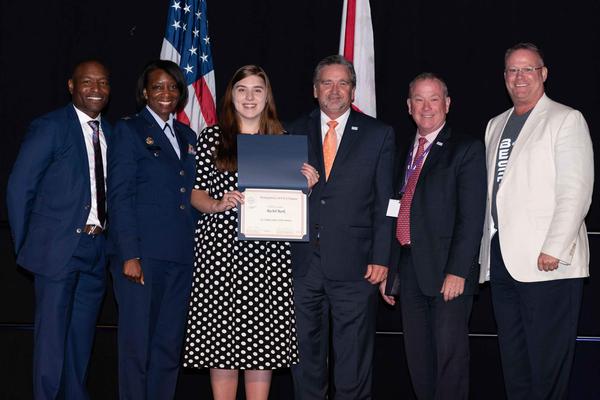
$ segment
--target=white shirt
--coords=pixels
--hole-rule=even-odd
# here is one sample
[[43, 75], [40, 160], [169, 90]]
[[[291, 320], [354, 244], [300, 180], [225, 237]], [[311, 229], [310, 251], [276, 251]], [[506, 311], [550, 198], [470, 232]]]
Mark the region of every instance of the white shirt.
[[106, 192], [106, 179], [107, 167], [106, 158], [107, 146], [102, 127], [102, 124], [100, 116], [94, 119], [89, 116], [74, 106], [78, 118], [83, 132], [84, 139], [88, 161], [88, 168], [90, 179], [91, 202], [90, 209], [86, 224], [101, 226], [98, 216], [96, 194], [95, 165], [95, 160], [93, 142], [93, 131], [91, 127], [88, 123], [89, 121], [96, 120], [100, 122], [99, 129], [99, 138], [102, 156], [102, 160], [105, 186], [105, 194]]
[[343, 133], [349, 117], [350, 110], [349, 108], [346, 112], [336, 119], [330, 119], [322, 110], [320, 113], [322, 141], [323, 142], [326, 134], [330, 127], [326, 124], [330, 121], [335, 121], [339, 124], [335, 128], [336, 135], [337, 141], [337, 148], [339, 148], [339, 145], [342, 139]]
[[162, 118], [157, 115], [150, 107], [146, 106], [146, 108], [154, 118], [163, 131], [163, 132], [171, 144], [178, 157], [181, 158], [179, 144], [176, 137], [174, 131], [173, 122], [174, 118], [172, 113], [171, 115], [170, 113], [168, 121], [163, 121]]

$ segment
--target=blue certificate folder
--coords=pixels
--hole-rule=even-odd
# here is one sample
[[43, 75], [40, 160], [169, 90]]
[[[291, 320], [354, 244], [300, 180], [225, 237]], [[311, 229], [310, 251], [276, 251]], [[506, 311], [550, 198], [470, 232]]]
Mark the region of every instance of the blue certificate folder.
[[238, 187], [240, 191], [250, 188], [289, 189], [298, 189], [308, 193], [308, 187], [306, 178], [300, 172], [303, 163], [307, 162], [307, 136], [277, 135], [237, 135], [238, 153]]
[[[308, 193], [308, 186], [306, 178], [300, 172], [303, 163], [307, 162], [308, 152], [307, 137], [300, 135], [245, 135], [239, 134], [237, 138], [238, 164], [238, 189], [242, 192], [248, 189], [276, 189], [301, 190], [306, 196]], [[296, 239], [290, 238], [280, 238], [252, 237], [244, 235], [240, 225], [238, 225], [238, 237], [243, 240], [287, 240], [308, 241], [308, 232], [301, 238]], [[238, 224], [242, 222], [241, 209]]]

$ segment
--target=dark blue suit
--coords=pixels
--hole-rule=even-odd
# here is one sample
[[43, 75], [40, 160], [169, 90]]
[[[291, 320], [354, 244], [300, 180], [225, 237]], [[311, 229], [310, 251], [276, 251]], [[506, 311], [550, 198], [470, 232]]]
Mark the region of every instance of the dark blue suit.
[[351, 111], [335, 159], [328, 181], [324, 181], [324, 171], [320, 111], [318, 109], [288, 127], [291, 134], [307, 134], [309, 147], [309, 163], [318, 169], [321, 180], [315, 185], [309, 198], [310, 243], [294, 243], [292, 250], [292, 265], [294, 276], [295, 300], [300, 346], [300, 364], [293, 367], [296, 399], [324, 399], [327, 388], [327, 349], [328, 341], [327, 314], [331, 312], [336, 396], [340, 399], [355, 399], [370, 398], [371, 376], [377, 294], [377, 285], [370, 284], [364, 277], [369, 264], [388, 265], [391, 244], [389, 238], [393, 228], [392, 219], [386, 216], [388, 202], [393, 192], [394, 133], [392, 128], [362, 113]]
[[[23, 142], [8, 183], [7, 204], [18, 264], [35, 274], [36, 298], [34, 352], [34, 395], [36, 399], [55, 398], [60, 391], [68, 398], [86, 398], [85, 379], [95, 331], [95, 324], [105, 289], [104, 236], [89, 236], [82, 232], [90, 213], [91, 193], [88, 158], [82, 129], [73, 105], [69, 105], [33, 121]], [[110, 125], [103, 119], [100, 126], [107, 140], [110, 136]]]
[[[410, 209], [410, 248], [401, 247], [394, 233], [391, 237], [392, 251], [387, 289], [388, 294], [396, 281], [394, 293], [400, 295], [406, 355], [414, 389], [419, 399], [468, 399], [469, 381], [469, 356], [468, 323], [474, 293], [477, 289], [479, 271], [478, 254], [483, 228], [486, 192], [485, 150], [482, 142], [451, 130], [446, 124], [436, 138], [424, 163], [418, 179]], [[466, 279], [463, 295], [448, 302], [444, 301], [440, 293], [446, 274], [452, 274]], [[415, 142], [412, 134], [405, 153], [398, 158], [395, 182], [397, 199], [403, 184], [407, 163], [407, 154]]]
[[[109, 249], [115, 294], [119, 308], [119, 389], [121, 399], [169, 399], [174, 397], [191, 285], [193, 257], [194, 213], [189, 202], [195, 173], [195, 133], [188, 127], [174, 120], [174, 128], [181, 154], [179, 159], [167, 137], [148, 110], [144, 109], [138, 115], [117, 122], [108, 156], [108, 203], [111, 226], [109, 233]], [[140, 259], [146, 285], [141, 285], [128, 280], [122, 273], [124, 260]]]

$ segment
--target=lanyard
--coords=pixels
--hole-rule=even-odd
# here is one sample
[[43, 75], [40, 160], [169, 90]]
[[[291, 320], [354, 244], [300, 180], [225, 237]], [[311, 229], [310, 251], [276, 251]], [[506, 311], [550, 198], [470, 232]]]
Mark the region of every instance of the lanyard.
[[422, 154], [413, 161], [412, 160], [413, 156], [414, 146], [413, 147], [408, 155], [406, 165], [407, 163], [407, 168], [405, 173], [404, 182], [402, 187], [400, 191], [401, 194], [404, 194], [408, 181], [415, 171], [418, 165], [422, 163], [424, 158], [426, 157], [430, 150], [433, 143], [432, 141], [424, 150]]

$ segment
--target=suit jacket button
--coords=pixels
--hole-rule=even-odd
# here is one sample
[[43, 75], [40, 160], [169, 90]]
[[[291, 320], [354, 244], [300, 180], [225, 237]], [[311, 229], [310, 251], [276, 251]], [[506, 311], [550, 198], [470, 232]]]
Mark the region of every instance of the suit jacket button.
[[185, 208], [185, 205], [182, 204], [182, 206], [181, 204], [179, 208], [182, 210], [186, 209]]
[[89, 208], [90, 210], [90, 205], [85, 205], [84, 209], [88, 210]]
[[185, 193], [186, 192], [186, 188], [185, 187], [181, 187], [180, 190], [181, 193]]
[[77, 234], [79, 234], [83, 231], [82, 230], [81, 228], [77, 228], [76, 231]]
[[184, 170], [180, 170], [179, 174], [181, 175], [179, 176], [184, 176], [185, 175], [185, 171]]
[[323, 206], [324, 205], [326, 204], [326, 201], [322, 199], [320, 202]]

